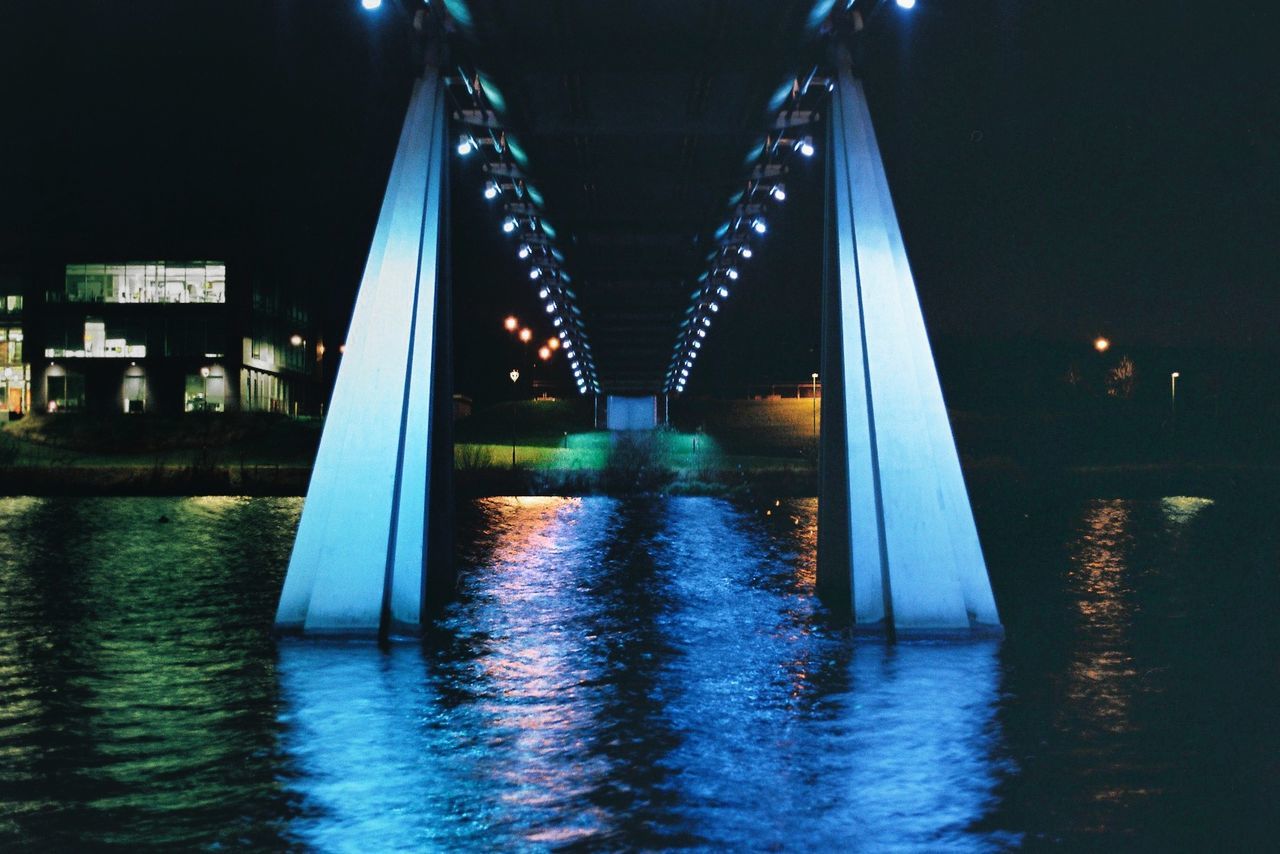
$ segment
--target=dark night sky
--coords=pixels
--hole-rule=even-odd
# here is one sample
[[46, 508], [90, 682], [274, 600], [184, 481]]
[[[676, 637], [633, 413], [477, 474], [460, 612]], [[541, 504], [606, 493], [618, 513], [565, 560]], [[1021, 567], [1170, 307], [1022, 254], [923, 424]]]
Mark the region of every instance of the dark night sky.
[[[1086, 341], [1099, 331], [1136, 346], [1279, 349], [1280, 112], [1272, 54], [1276, 20], [1269, 3], [1241, 9], [1205, 3], [1021, 2], [1014, 0], [921, 0], [912, 15], [890, 8], [875, 24], [866, 85], [926, 315], [935, 339]], [[2, 3], [0, 9], [0, 263], [52, 256], [249, 256], [262, 271], [325, 289], [331, 317], [342, 316], [359, 275], [412, 75], [400, 30], [350, 0], [136, 0], [132, 2]], [[706, 384], [807, 377], [816, 364], [818, 173], [789, 181], [790, 198], [750, 295], [733, 304], [699, 368]], [[458, 169], [459, 390], [484, 389], [506, 343], [492, 316], [534, 309], [529, 285], [503, 247], [493, 215], [477, 200], [479, 180]]]

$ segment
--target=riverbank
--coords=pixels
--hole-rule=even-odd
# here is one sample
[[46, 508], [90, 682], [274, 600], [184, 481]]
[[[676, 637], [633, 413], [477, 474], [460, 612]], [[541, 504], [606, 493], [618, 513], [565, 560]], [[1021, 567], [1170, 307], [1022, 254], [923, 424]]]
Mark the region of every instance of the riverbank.
[[[1274, 493], [1280, 489], [1280, 468], [1195, 463], [1130, 466], [1099, 466], [1037, 471], [979, 463], [965, 468], [966, 481], [974, 501], [1001, 501], [1010, 496], [1066, 496], [1104, 498], [1145, 498], [1175, 495], [1192, 495], [1216, 498], [1236, 494]], [[312, 469], [307, 466], [264, 465], [207, 468], [94, 465], [49, 467], [6, 467], [0, 476], [0, 496], [184, 496], [193, 495], [304, 496]], [[610, 480], [608, 473], [583, 470], [546, 470], [526, 467], [513, 470], [496, 468], [455, 472], [455, 492], [460, 500], [505, 495], [569, 496], [646, 494], [665, 495], [696, 495], [735, 498], [790, 498], [815, 496], [819, 490], [815, 471], [778, 469], [702, 471], [695, 476], [672, 476], [639, 489]]]
[[[656, 432], [626, 437], [592, 429], [572, 404], [531, 402], [494, 407], [456, 424], [454, 489], [460, 499], [505, 495], [701, 495], [749, 498], [811, 497], [819, 493], [814, 401], [733, 401]], [[294, 496], [305, 495], [322, 423], [260, 414], [174, 417], [31, 417], [0, 428], [0, 495], [215, 495]], [[1039, 494], [1126, 498], [1189, 494], [1211, 497], [1273, 491], [1280, 486], [1280, 463], [1270, 459], [1254, 463], [1246, 453], [1206, 459], [1155, 458], [1135, 453], [1122, 460], [1099, 453], [1062, 454], [1060, 442], [1007, 441], [1010, 426], [998, 420], [988, 424], [962, 415], [954, 419], [966, 480], [975, 501], [998, 501], [1006, 494], [1033, 498]], [[516, 434], [513, 448], [510, 423], [528, 425]]]

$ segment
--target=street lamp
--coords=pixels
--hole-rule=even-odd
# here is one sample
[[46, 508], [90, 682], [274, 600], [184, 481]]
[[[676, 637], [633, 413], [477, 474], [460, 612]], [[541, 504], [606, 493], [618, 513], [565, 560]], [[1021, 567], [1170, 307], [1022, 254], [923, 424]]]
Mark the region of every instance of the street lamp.
[[[512, 408], [511, 428], [512, 442], [512, 460], [511, 465], [513, 472], [516, 466], [516, 438], [515, 419], [516, 407], [513, 399]], [[508, 375], [514, 386], [518, 381], [520, 377], [520, 371], [517, 369], [512, 369]]]
[[1098, 336], [1093, 343], [1095, 350], [1100, 353], [1106, 352], [1110, 348], [1111, 344], [1110, 340], [1104, 336]]
[[518, 336], [520, 341], [527, 344], [532, 340], [532, 332], [528, 327], [520, 329]]
[[504, 328], [509, 332], [515, 332], [519, 324], [518, 319], [514, 316], [508, 316], [503, 323]]
[[817, 383], [819, 374], [816, 372], [811, 373], [812, 385], [812, 393], [813, 423], [813, 433], [816, 438], [817, 434]]
[[548, 361], [552, 357], [552, 352], [549, 346], [543, 346], [538, 351], [539, 358], [544, 361]]
[[1176, 389], [1177, 381], [1180, 376], [1180, 371], [1175, 371], [1171, 373], [1171, 411], [1174, 418], [1176, 418]]

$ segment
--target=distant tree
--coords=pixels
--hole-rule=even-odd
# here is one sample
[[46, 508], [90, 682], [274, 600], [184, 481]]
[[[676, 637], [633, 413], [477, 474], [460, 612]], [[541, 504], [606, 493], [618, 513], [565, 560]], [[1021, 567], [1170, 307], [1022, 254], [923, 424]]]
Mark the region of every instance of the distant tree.
[[1116, 366], [1109, 371], [1107, 379], [1107, 395], [1121, 399], [1131, 399], [1137, 384], [1137, 374], [1134, 362], [1127, 355], [1122, 357]]

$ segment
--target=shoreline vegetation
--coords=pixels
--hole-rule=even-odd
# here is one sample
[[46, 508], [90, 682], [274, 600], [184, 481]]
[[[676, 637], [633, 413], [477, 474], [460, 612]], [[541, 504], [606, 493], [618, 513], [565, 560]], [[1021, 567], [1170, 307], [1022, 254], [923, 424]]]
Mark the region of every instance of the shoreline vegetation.
[[[703, 401], [673, 414], [673, 426], [649, 433], [617, 434], [589, 429], [590, 418], [577, 402], [520, 402], [493, 406], [455, 424], [455, 493], [459, 499], [504, 495], [705, 495], [729, 497], [812, 497], [818, 493], [817, 441], [814, 432], [816, 409], [812, 400]], [[290, 419], [279, 415], [221, 414], [176, 416], [36, 415], [0, 426], [0, 495], [68, 496], [199, 495], [304, 496], [322, 425], [318, 419]], [[1091, 424], [1034, 417], [1030, 426], [998, 417], [951, 414], [968, 487], [975, 502], [1000, 501], [1009, 494], [1097, 497], [1152, 497], [1185, 494], [1213, 497], [1280, 487], [1280, 460], [1258, 460], [1243, 447], [1234, 453], [1188, 454], [1168, 436], [1144, 436], [1141, 427], [1121, 418], [1100, 434]]]

